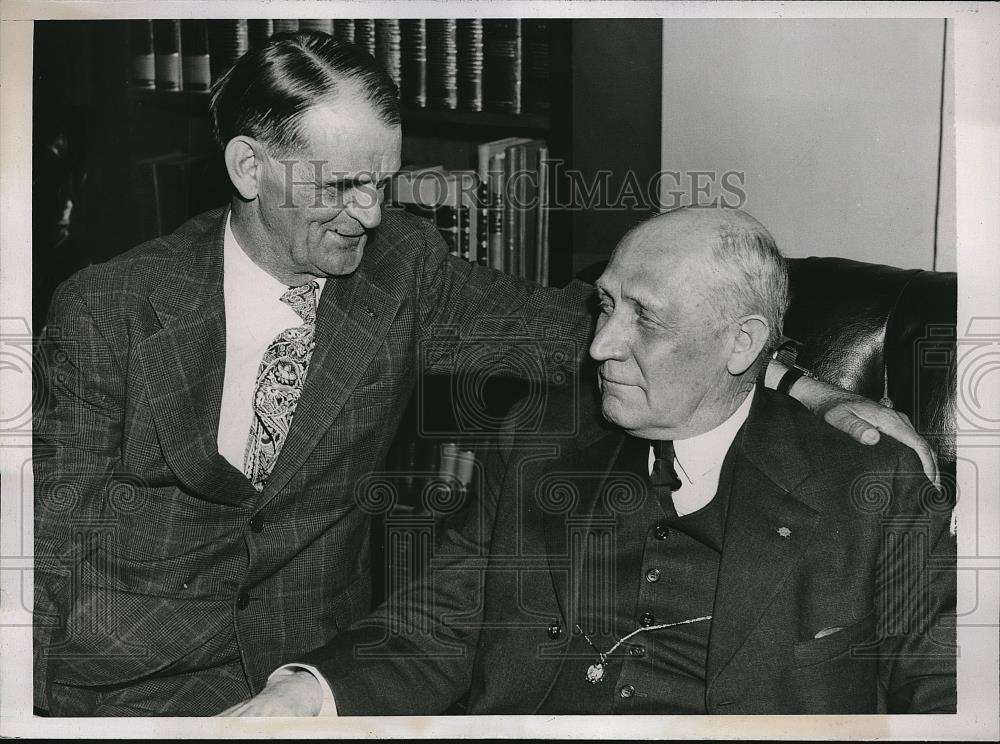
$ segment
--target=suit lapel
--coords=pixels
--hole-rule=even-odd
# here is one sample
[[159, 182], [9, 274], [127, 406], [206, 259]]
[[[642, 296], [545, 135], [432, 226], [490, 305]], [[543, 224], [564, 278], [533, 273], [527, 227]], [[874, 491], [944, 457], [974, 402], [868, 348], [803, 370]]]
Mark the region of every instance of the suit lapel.
[[571, 480], [576, 479], [575, 490], [579, 495], [572, 509], [567, 512], [546, 511], [543, 518], [547, 556], [557, 600], [564, 616], [571, 626], [576, 623], [583, 580], [583, 540], [591, 527], [597, 527], [595, 519], [602, 519], [601, 498], [620, 450], [626, 438], [621, 432], [602, 430], [599, 438], [581, 447], [574, 458], [564, 461], [564, 469], [560, 476]]
[[810, 474], [805, 459], [784, 418], [768, 400], [771, 392], [759, 388], [740, 443], [734, 470], [707, 662], [706, 681], [710, 685], [745, 641], [803, 554], [821, 515], [797, 498]]
[[262, 493], [262, 506], [271, 501], [300, 469], [322, 436], [335, 420], [377, 351], [399, 308], [400, 299], [373, 281], [362, 268], [348, 277], [329, 277], [322, 292], [317, 314], [316, 343], [302, 395], [286, 440]]
[[150, 302], [161, 327], [137, 345], [137, 356], [142, 368], [163, 457], [183, 485], [209, 500], [234, 506], [257, 495], [248, 480], [218, 454], [217, 433], [225, 367], [225, 308], [223, 292], [223, 238], [226, 212], [206, 226], [203, 242], [186, 246], [179, 255], [173, 270], [150, 296]]

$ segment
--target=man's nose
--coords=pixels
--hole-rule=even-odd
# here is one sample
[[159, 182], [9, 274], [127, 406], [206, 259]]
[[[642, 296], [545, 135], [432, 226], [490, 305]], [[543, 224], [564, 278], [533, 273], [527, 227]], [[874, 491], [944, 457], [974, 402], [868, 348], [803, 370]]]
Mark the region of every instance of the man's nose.
[[381, 223], [382, 200], [380, 191], [373, 186], [361, 186], [356, 189], [346, 211], [367, 229], [373, 229]]
[[600, 362], [613, 359], [621, 361], [626, 357], [625, 341], [617, 324], [609, 319], [602, 319], [598, 321], [595, 334], [589, 349], [589, 353], [594, 360]]

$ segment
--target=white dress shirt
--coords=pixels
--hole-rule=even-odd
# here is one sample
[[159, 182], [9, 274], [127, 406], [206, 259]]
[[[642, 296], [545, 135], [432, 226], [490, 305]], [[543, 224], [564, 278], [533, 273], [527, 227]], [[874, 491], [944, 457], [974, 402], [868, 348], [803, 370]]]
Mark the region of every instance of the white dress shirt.
[[[671, 495], [679, 517], [692, 513], [707, 505], [716, 495], [724, 459], [740, 428], [747, 419], [754, 394], [752, 388], [738, 408], [725, 420], [713, 429], [694, 437], [673, 441], [677, 476], [681, 479], [682, 487]], [[651, 475], [655, 457], [653, 447], [649, 446], [648, 467]]]
[[[223, 282], [226, 333], [225, 370], [217, 442], [219, 453], [238, 470], [243, 471], [244, 456], [253, 416], [252, 404], [259, 367], [266, 349], [278, 334], [286, 329], [302, 325], [302, 320], [291, 307], [280, 299], [288, 287], [253, 262], [239, 244], [232, 230], [230, 213], [225, 220]], [[321, 293], [326, 279], [318, 278]]]

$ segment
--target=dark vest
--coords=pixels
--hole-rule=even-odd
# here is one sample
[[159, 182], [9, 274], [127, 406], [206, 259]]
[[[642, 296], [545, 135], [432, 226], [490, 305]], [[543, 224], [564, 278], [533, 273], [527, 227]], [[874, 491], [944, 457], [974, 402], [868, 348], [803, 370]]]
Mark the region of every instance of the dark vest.
[[[615, 713], [660, 714], [705, 713], [705, 671], [711, 620], [634, 634], [607, 658], [602, 681], [594, 685], [587, 680], [588, 668], [600, 658], [583, 636], [605, 654], [616, 642], [638, 628], [713, 614], [725, 520], [740, 432], [725, 458], [716, 497], [698, 511], [678, 518], [648, 491], [638, 508], [613, 514], [595, 513], [595, 525], [613, 523], [611, 539], [589, 541], [592, 555], [584, 554], [580, 575], [576, 619], [582, 633], [571, 627], [572, 640], [558, 676], [538, 714], [602, 714]], [[637, 474], [648, 483], [648, 443], [628, 436], [620, 449], [613, 472]], [[604, 575], [614, 575], [614, 586], [593, 577], [603, 573], [597, 567], [605, 567]], [[608, 527], [595, 526], [595, 532], [609, 532]], [[596, 498], [594, 504], [606, 504], [606, 499]]]

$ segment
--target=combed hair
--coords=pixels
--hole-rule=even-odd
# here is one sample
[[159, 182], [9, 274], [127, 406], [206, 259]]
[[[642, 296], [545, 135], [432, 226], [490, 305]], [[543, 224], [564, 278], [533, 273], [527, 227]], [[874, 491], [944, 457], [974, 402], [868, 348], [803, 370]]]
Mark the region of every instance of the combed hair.
[[345, 85], [358, 92], [371, 104], [378, 117], [388, 126], [397, 126], [400, 122], [398, 88], [370, 54], [354, 44], [336, 39], [326, 33], [301, 31], [275, 34], [266, 44], [250, 50], [213, 86], [210, 105], [215, 137], [223, 148], [235, 136], [246, 135], [263, 142], [280, 154], [287, 155], [304, 145], [301, 136], [301, 118], [306, 111], [321, 102], [334, 102]]
[[716, 267], [729, 276], [722, 286], [717, 288], [720, 311], [731, 317], [748, 314], [761, 314], [769, 324], [769, 337], [765, 354], [773, 350], [781, 337], [783, 320], [789, 302], [787, 264], [770, 233], [760, 225], [752, 226], [727, 222], [720, 229], [718, 242], [713, 246], [713, 258]]

